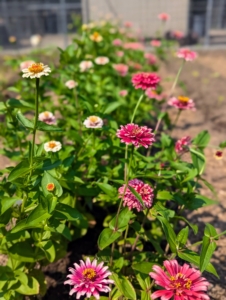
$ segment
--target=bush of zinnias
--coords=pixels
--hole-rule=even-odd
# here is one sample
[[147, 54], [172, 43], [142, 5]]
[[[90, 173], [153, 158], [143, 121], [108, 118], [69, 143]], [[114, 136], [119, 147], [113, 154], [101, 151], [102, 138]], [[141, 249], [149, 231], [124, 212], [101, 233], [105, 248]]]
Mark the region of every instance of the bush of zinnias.
[[[33, 294], [40, 299], [46, 292], [46, 282], [41, 268], [66, 255], [67, 247], [70, 242], [78, 240], [83, 251], [76, 261], [70, 260], [67, 270], [60, 279], [62, 294], [58, 292], [59, 298], [72, 295], [70, 299], [115, 299], [208, 300], [208, 281], [202, 273], [206, 271], [218, 277], [211, 260], [219, 235], [211, 224], [206, 224], [202, 240], [194, 241], [202, 246], [197, 252], [188, 240], [191, 234], [197, 234], [198, 226], [187, 221], [187, 212], [206, 205], [216, 205], [215, 201], [200, 194], [199, 188], [201, 184], [214, 189], [203, 177], [205, 166], [204, 150], [208, 145], [210, 135], [206, 130], [195, 136], [190, 136], [189, 132], [175, 141], [171, 134], [180, 115], [195, 110], [195, 100], [190, 99], [188, 95], [176, 95], [175, 89], [181, 70], [198, 56], [189, 49], [182, 49], [176, 52], [181, 65], [170, 92], [163, 90], [158, 72], [159, 61], [168, 51], [163, 40], [155, 50], [155, 54], [145, 52], [144, 45], [124, 33], [131, 33], [131, 28], [127, 26], [122, 30], [107, 22], [83, 25], [81, 37], [64, 50], [60, 50], [60, 61], [56, 68], [51, 60], [45, 64], [35, 61], [35, 57], [27, 57], [16, 63], [20, 78], [10, 90], [17, 94], [16, 98], [5, 99], [0, 108], [3, 121], [0, 134], [4, 145], [2, 153], [13, 162], [1, 172], [2, 181], [0, 187], [1, 240], [0, 253], [5, 255], [6, 261], [0, 268], [1, 288], [1, 299], [31, 299]], [[87, 249], [85, 241], [87, 232], [97, 238], [92, 249]], [[175, 122], [169, 122], [168, 109], [174, 110], [177, 116]], [[226, 143], [222, 142], [216, 149], [219, 158]], [[169, 14], [159, 14], [160, 22], [169, 20]]]

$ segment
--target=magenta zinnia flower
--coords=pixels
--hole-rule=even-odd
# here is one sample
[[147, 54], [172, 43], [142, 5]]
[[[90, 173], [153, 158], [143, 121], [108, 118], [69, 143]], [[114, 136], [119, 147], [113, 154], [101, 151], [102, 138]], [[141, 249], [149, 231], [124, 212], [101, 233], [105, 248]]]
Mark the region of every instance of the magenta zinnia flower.
[[155, 136], [152, 132], [152, 129], [148, 128], [145, 126], [140, 126], [136, 124], [131, 123], [124, 126], [121, 125], [121, 129], [118, 129], [117, 133], [116, 134], [121, 140], [121, 142], [128, 144], [132, 144], [137, 148], [141, 146], [147, 148], [155, 142]]
[[65, 284], [69, 284], [73, 286], [70, 292], [70, 295], [77, 293], [76, 299], [78, 299], [82, 296], [86, 295], [89, 299], [92, 295], [97, 299], [101, 298], [100, 297], [99, 293], [102, 292], [108, 293], [111, 289], [108, 285], [114, 283], [114, 281], [110, 279], [107, 279], [108, 276], [112, 274], [112, 273], [108, 271], [108, 267], [103, 267], [103, 262], [97, 265], [97, 261], [95, 258], [92, 263], [88, 257], [85, 262], [80, 259], [80, 265], [74, 264], [75, 268], [69, 268], [69, 270], [72, 274], [66, 276], [70, 278], [63, 283]]
[[183, 137], [179, 140], [176, 142], [175, 146], [175, 150], [178, 154], [182, 154], [186, 152], [188, 149], [188, 147], [191, 143], [191, 137], [189, 136], [185, 136]]
[[177, 51], [177, 56], [178, 58], [182, 58], [186, 61], [192, 61], [197, 58], [197, 53], [187, 48], [182, 48]]
[[168, 105], [173, 106], [181, 110], [196, 110], [195, 105], [192, 99], [189, 98], [184, 96], [179, 96], [178, 98], [174, 97], [170, 98], [168, 102]]
[[120, 195], [119, 197], [124, 199], [123, 200], [123, 205], [128, 207], [130, 209], [128, 210], [136, 209], [138, 212], [146, 208], [150, 208], [152, 206], [153, 200], [154, 195], [153, 190], [148, 184], [146, 184], [140, 180], [136, 179], [134, 179], [129, 181], [128, 185], [132, 187], [141, 197], [144, 203], [145, 208], [142, 205], [136, 197], [130, 190], [127, 186], [126, 191], [125, 189], [125, 185], [121, 186], [118, 191]]
[[166, 289], [154, 292], [151, 296], [152, 300], [159, 298], [162, 300], [167, 300], [171, 299], [176, 300], [209, 300], [210, 298], [205, 293], [209, 284], [205, 278], [201, 276], [201, 272], [194, 268], [190, 268], [188, 264], [185, 264], [181, 267], [176, 260], [171, 260], [167, 261], [164, 261], [164, 265], [167, 271], [168, 272], [164, 272], [158, 265], [153, 266], [154, 271], [148, 274], [154, 279], [156, 284]]
[[138, 73], [133, 75], [132, 80], [133, 86], [137, 89], [141, 88], [141, 89], [145, 90], [148, 88], [150, 88], [155, 89], [157, 85], [160, 81], [160, 77], [156, 74], [155, 73], [141, 72], [143, 73]]

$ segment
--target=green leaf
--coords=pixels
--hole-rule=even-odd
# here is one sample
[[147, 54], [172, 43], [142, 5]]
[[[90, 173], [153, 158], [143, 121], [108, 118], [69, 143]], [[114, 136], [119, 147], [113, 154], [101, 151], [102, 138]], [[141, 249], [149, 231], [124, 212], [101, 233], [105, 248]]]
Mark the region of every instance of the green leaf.
[[[124, 231], [127, 225], [128, 225], [131, 218], [133, 214], [132, 211], [129, 210], [128, 207], [122, 209], [118, 217], [117, 227], [117, 231], [120, 232]], [[116, 215], [111, 221], [109, 224], [109, 226], [111, 230], [115, 230], [116, 224]]]
[[177, 241], [181, 244], [179, 245], [184, 246], [186, 244], [188, 237], [189, 232], [189, 228], [187, 225], [185, 228], [181, 229], [182, 230], [178, 233], [177, 237]]
[[210, 224], [206, 224], [206, 226], [204, 232], [204, 236], [203, 236], [201, 252], [200, 257], [200, 271], [203, 272], [206, 268], [216, 248], [216, 242], [212, 240], [212, 236], [213, 237], [217, 235], [217, 233], [214, 227]]
[[0, 215], [1, 215], [11, 207], [12, 207], [15, 202], [19, 200], [18, 198], [12, 197], [11, 198], [7, 197], [2, 197], [0, 200]]
[[223, 149], [224, 148], [226, 148], [226, 141], [222, 142], [219, 144], [219, 147]]
[[21, 282], [21, 285], [16, 289], [16, 293], [17, 292], [24, 295], [35, 295], [39, 294], [39, 284], [37, 280], [33, 277], [29, 276], [27, 276], [27, 282]]
[[6, 105], [7, 103], [7, 106], [15, 108], [25, 108], [29, 107], [30, 108], [34, 108], [34, 107], [33, 103], [30, 103], [23, 100], [19, 100], [12, 98], [8, 100], [7, 99]]
[[107, 105], [107, 107], [103, 113], [105, 114], [109, 114], [110, 113], [116, 109], [123, 104], [121, 103], [117, 101], [118, 102], [112, 102]]
[[98, 241], [98, 246], [100, 250], [102, 250], [111, 244], [121, 236], [121, 233], [119, 232], [114, 231], [109, 228], [107, 228], [103, 230], [99, 236]]
[[98, 186], [103, 192], [111, 197], [116, 197], [118, 193], [117, 194], [117, 189], [114, 187], [106, 183], [100, 183], [98, 182], [96, 183]]
[[70, 206], [63, 203], [58, 203], [55, 209], [54, 213], [54, 217], [58, 219], [64, 219], [62, 220], [73, 221], [78, 220], [81, 216], [80, 212], [76, 209]]
[[153, 265], [156, 265], [156, 263], [144, 262], [139, 262], [141, 263], [137, 263], [133, 265], [132, 264], [132, 269], [133, 269], [140, 272], [145, 274], [149, 274], [152, 270]]
[[168, 220], [169, 218], [173, 218], [175, 214], [175, 211], [169, 209], [164, 207], [160, 202], [156, 202], [154, 206], [153, 206], [157, 213], [164, 217], [164, 218]]
[[[26, 242], [18, 242], [9, 248], [9, 255], [14, 259], [24, 262], [36, 262], [38, 258], [36, 257], [39, 255], [36, 255], [34, 249], [28, 241], [24, 241]], [[44, 256], [45, 255], [41, 256], [44, 257]], [[40, 259], [40, 254], [39, 257]]]
[[164, 232], [166, 236], [167, 242], [169, 243], [171, 251], [174, 253], [177, 253], [177, 250], [178, 246], [176, 240], [176, 235], [170, 223], [164, 218], [160, 216], [157, 216], [157, 218], [160, 222], [162, 226]]
[[205, 168], [206, 160], [204, 154], [192, 148], [189, 149], [191, 154], [193, 164], [198, 171], [198, 173], [200, 176], [203, 172]]
[[22, 161], [15, 167], [13, 169], [10, 173], [8, 179], [10, 182], [15, 180], [20, 177], [22, 177], [30, 172], [31, 168], [30, 169], [30, 164], [28, 160], [24, 160]]
[[[59, 183], [52, 175], [45, 171], [41, 182], [43, 194], [46, 196], [50, 194], [53, 194], [60, 198], [61, 194], [62, 196], [63, 190], [60, 184]], [[53, 191], [52, 192], [47, 190], [47, 186], [49, 183], [53, 183], [55, 187]]]
[[144, 209], [145, 206], [143, 200], [141, 196], [134, 188], [129, 185], [128, 186], [129, 190], [130, 190], [140, 203]]
[[39, 243], [38, 243], [37, 247], [38, 246], [43, 250], [45, 254], [47, 259], [51, 262], [53, 262], [55, 259], [56, 254], [55, 252], [55, 248], [52, 242], [53, 241], [43, 241]]
[[158, 191], [157, 194], [156, 199], [159, 200], [171, 200], [173, 199], [173, 195], [168, 191], [164, 191], [165, 190], [161, 191]]
[[34, 129], [34, 126], [33, 122], [29, 120], [24, 116], [23, 115], [21, 112], [18, 112], [16, 116], [19, 122], [26, 128], [30, 129]]
[[138, 299], [136, 297], [136, 293], [134, 288], [132, 284], [127, 278], [123, 276], [121, 281], [121, 285], [123, 290], [123, 294], [126, 298], [134, 300]]
[[209, 135], [208, 131], [204, 130], [205, 131], [200, 132], [195, 138], [192, 143], [195, 145], [196, 145], [200, 148], [204, 148], [208, 145], [210, 138], [210, 133]]
[[57, 127], [53, 125], [50, 125], [40, 121], [38, 121], [37, 124], [37, 129], [41, 131], [45, 131], [49, 132], [53, 131], [56, 132], [60, 132], [64, 131], [62, 129]]
[[52, 218], [49, 220], [48, 227], [49, 228], [45, 228], [45, 229], [50, 231], [59, 233], [63, 235], [64, 237], [70, 241], [71, 241], [72, 238], [71, 237], [70, 231], [68, 227], [63, 223], [56, 219]]
[[190, 226], [194, 233], [195, 234], [199, 233], [198, 232], [198, 226], [190, 223], [187, 219], [181, 216], [174, 216], [174, 218], [181, 220], [182, 220]]
[[141, 291], [141, 300], [151, 300], [151, 292], [149, 291]]
[[[137, 272], [136, 277], [142, 289], [145, 291], [150, 287], [151, 282], [149, 274], [147, 275], [147, 274], [142, 273], [138, 273]], [[149, 270], [149, 273], [150, 273], [151, 270]]]

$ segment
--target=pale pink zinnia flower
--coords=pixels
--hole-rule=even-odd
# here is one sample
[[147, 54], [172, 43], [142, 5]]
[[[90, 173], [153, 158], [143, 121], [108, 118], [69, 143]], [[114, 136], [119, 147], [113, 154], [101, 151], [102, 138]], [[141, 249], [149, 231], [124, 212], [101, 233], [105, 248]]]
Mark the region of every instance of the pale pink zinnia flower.
[[91, 116], [87, 118], [83, 123], [85, 126], [85, 127], [90, 128], [102, 128], [103, 124], [103, 120], [100, 117], [96, 116]]
[[136, 70], [142, 70], [143, 68], [144, 67], [140, 64], [136, 62], [130, 61], [129, 60], [128, 64], [130, 67]]
[[166, 269], [165, 273], [160, 266], [154, 265], [152, 269], [156, 272], [149, 272], [150, 277], [153, 278], [156, 284], [164, 288], [164, 290], [159, 290], [155, 292], [151, 295], [151, 299], [161, 298], [161, 300], [167, 300], [171, 299], [178, 300], [210, 300], [209, 296], [205, 293], [207, 290], [209, 284], [207, 280], [203, 277], [201, 277], [201, 272], [195, 268], [191, 268], [187, 263], [182, 266], [175, 260], [168, 260], [163, 263]]
[[166, 21], [170, 19], [170, 15], [166, 13], [160, 13], [158, 16], [159, 19], [163, 21]]
[[95, 63], [99, 65], [104, 65], [108, 63], [109, 62], [109, 58], [108, 57], [100, 56], [101, 57], [97, 57], [95, 60]]
[[124, 52], [122, 51], [117, 51], [116, 54], [118, 57], [123, 57], [124, 56]]
[[123, 45], [124, 49], [138, 50], [142, 50], [143, 52], [144, 48], [144, 45], [142, 43], [136, 42], [129, 42], [127, 43], [126, 43]]
[[81, 296], [85, 296], [89, 299], [92, 295], [97, 299], [99, 299], [102, 292], [107, 293], [111, 291], [109, 285], [115, 282], [107, 277], [113, 274], [109, 271], [107, 266], [103, 267], [104, 263], [97, 264], [97, 260], [95, 259], [91, 262], [89, 258], [87, 258], [86, 261], [80, 260], [80, 264], [74, 263], [75, 268], [69, 268], [70, 274], [66, 277], [70, 278], [63, 283], [68, 284], [73, 286], [69, 294], [71, 295], [77, 293], [76, 299], [80, 299]]
[[53, 113], [46, 111], [41, 113], [40, 113], [38, 117], [39, 120], [47, 124], [51, 125], [56, 124], [56, 119], [54, 115], [53, 114]]
[[119, 90], [119, 95], [123, 97], [127, 96], [128, 92], [127, 90], [121, 90], [120, 92]]
[[175, 149], [176, 153], [181, 154], [182, 154], [188, 151], [188, 146], [191, 145], [191, 137], [189, 136], [185, 136], [183, 137], [179, 140], [177, 141], [175, 145]]
[[153, 90], [150, 88], [148, 88], [145, 93], [150, 99], [154, 99], [160, 101], [164, 99], [165, 98], [165, 94], [161, 93], [162, 94], [158, 94], [155, 90]]
[[133, 23], [129, 21], [125, 21], [127, 22], [124, 22], [124, 26], [127, 28], [131, 28], [133, 25]]
[[156, 56], [151, 53], [145, 53], [144, 56], [146, 59], [148, 64], [152, 65], [156, 64], [157, 60]]
[[117, 39], [113, 40], [112, 44], [115, 46], [121, 46], [122, 44], [122, 40], [120, 39]]
[[124, 126], [121, 125], [121, 129], [118, 129], [116, 134], [121, 140], [121, 142], [128, 144], [132, 144], [137, 148], [141, 146], [147, 148], [155, 142], [155, 136], [152, 132], [152, 129], [149, 128], [145, 126], [140, 126], [136, 124], [131, 123]]
[[24, 61], [20, 63], [20, 67], [21, 71], [24, 69], [26, 69], [30, 66], [35, 63], [34, 61], [30, 60], [26, 61]]
[[132, 82], [134, 87], [137, 89], [141, 88], [141, 89], [145, 90], [148, 88], [150, 88], [155, 89], [157, 85], [160, 81], [160, 77], [156, 74], [155, 73], [141, 72], [143, 73], [138, 73], [133, 75], [132, 78]]
[[197, 53], [187, 48], [182, 48], [177, 51], [177, 56], [178, 58], [182, 58], [186, 61], [192, 61], [197, 58]]
[[175, 107], [181, 110], [196, 110], [195, 105], [192, 99], [188, 98], [189, 97], [179, 96], [178, 98], [174, 97], [170, 98], [168, 102], [168, 105]]
[[50, 141], [46, 143], [44, 143], [44, 150], [47, 152], [57, 152], [62, 148], [62, 144], [60, 142], [56, 141]]
[[180, 39], [184, 37], [184, 33], [178, 30], [177, 30], [173, 32], [173, 36], [177, 39]]
[[154, 195], [153, 190], [148, 184], [146, 184], [140, 180], [136, 179], [134, 179], [129, 181], [128, 186], [129, 186], [133, 188], [141, 197], [143, 201], [144, 205], [144, 208], [142, 205], [136, 197], [130, 190], [129, 187], [127, 187], [125, 191], [125, 187], [126, 185], [121, 186], [118, 191], [119, 193], [119, 198], [123, 198], [123, 206], [128, 206], [129, 210], [136, 209], [138, 212], [144, 210], [145, 208], [149, 208], [152, 206], [153, 200]]
[[84, 72], [93, 67], [93, 65], [92, 61], [88, 60], [84, 60], [86, 61], [82, 61], [79, 65], [80, 71], [83, 72]]
[[128, 72], [129, 67], [127, 66], [129, 65], [121, 64], [113, 64], [113, 68], [117, 71], [120, 76], [126, 76]]
[[150, 43], [152, 47], [160, 47], [161, 45], [161, 41], [157, 40], [152, 40]]
[[78, 83], [76, 81], [72, 80], [68, 80], [65, 84], [65, 86], [69, 88], [70, 89], [72, 89], [78, 85]]

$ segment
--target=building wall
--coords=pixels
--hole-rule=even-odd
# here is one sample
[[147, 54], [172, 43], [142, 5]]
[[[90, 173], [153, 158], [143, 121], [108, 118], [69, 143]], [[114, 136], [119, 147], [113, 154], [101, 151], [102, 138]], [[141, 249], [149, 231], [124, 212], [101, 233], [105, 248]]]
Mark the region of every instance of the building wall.
[[83, 8], [83, 19], [85, 22], [90, 21], [94, 21], [110, 17], [124, 21], [131, 21], [137, 29], [140, 29], [145, 36], [149, 37], [154, 35], [156, 31], [160, 29], [161, 22], [158, 20], [157, 15], [162, 12], [166, 12], [171, 15], [171, 19], [166, 25], [166, 30], [178, 30], [182, 31], [186, 33], [188, 29], [189, 5], [190, 0], [82, 0]]

